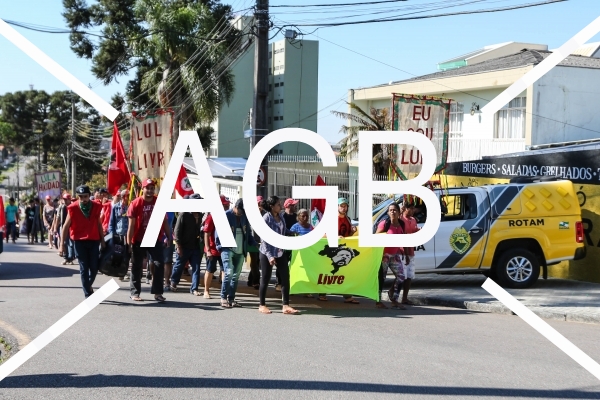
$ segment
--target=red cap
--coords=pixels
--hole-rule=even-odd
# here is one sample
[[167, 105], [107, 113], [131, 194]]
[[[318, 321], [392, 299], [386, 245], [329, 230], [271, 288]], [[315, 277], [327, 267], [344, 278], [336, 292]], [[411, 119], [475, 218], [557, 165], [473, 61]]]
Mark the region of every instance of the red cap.
[[290, 206], [290, 205], [294, 205], [299, 203], [299, 200], [295, 200], [290, 198], [284, 202], [284, 208], [286, 208]]
[[64, 199], [70, 199], [72, 198], [70, 194], [68, 193], [64, 193], [62, 197]]
[[262, 196], [258, 196], [256, 197], [257, 203], [263, 201], [263, 197]]
[[149, 178], [145, 180], [144, 180], [142, 184], [143, 189], [144, 188], [150, 185], [156, 186], [156, 183], [154, 179]]
[[229, 205], [230, 203], [229, 199], [224, 195], [220, 195], [221, 203], [224, 205]]

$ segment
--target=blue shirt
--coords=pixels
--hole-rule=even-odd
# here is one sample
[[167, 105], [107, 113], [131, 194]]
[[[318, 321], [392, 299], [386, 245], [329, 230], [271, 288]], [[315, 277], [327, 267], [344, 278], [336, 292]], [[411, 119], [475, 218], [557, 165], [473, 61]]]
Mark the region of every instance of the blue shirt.
[[300, 223], [295, 223], [290, 229], [290, 231], [297, 233], [301, 236], [306, 234], [312, 231], [313, 229], [314, 228], [310, 225], [309, 224], [308, 228], [305, 228], [300, 225]]
[[15, 205], [10, 205], [10, 204], [5, 207], [5, 210], [6, 222], [11, 223], [16, 221], [16, 217], [15, 215], [18, 211], [18, 207]]
[[122, 236], [126, 236], [128, 228], [128, 218], [127, 213], [128, 205], [124, 205], [122, 201], [113, 205], [111, 210], [111, 214], [108, 229], [108, 233], [113, 233]]

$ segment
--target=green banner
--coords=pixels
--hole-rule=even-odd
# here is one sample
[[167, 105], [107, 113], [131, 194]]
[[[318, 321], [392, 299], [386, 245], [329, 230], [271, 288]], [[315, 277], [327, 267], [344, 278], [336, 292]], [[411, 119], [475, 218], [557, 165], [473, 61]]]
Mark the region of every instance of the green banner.
[[378, 273], [382, 258], [383, 248], [358, 247], [358, 236], [340, 239], [336, 248], [330, 248], [327, 244], [327, 239], [322, 239], [311, 247], [293, 251], [290, 272], [290, 294], [314, 293], [341, 294], [356, 295], [378, 300]]

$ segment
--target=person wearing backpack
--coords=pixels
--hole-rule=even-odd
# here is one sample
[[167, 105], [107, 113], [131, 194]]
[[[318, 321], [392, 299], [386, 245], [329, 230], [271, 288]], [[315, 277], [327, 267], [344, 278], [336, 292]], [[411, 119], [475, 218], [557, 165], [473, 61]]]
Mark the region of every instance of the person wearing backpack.
[[[386, 275], [389, 267], [396, 277], [392, 290], [396, 291], [405, 280], [405, 274], [403, 261], [405, 252], [403, 247], [385, 247], [383, 253], [379, 276], [379, 300], [376, 304], [376, 308], [387, 308], [381, 301], [381, 295]], [[380, 222], [378, 225], [376, 233], [397, 234], [404, 234], [404, 223], [400, 218], [400, 206], [394, 202], [388, 206], [388, 218]], [[389, 296], [392, 303], [392, 307], [404, 310], [406, 309], [402, 304], [398, 303], [397, 296]]]

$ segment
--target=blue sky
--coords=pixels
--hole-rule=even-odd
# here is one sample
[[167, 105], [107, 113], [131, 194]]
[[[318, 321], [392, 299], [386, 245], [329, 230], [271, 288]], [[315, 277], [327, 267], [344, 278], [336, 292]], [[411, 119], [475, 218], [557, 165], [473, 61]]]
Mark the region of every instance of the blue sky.
[[[408, 78], [412, 76], [435, 72], [437, 63], [487, 45], [511, 41], [546, 44], [552, 49], [561, 45], [600, 15], [600, 0], [570, 0], [565, 2], [540, 7], [488, 14], [457, 16], [441, 18], [347, 26], [321, 29], [312, 35], [305, 35], [305, 39], [320, 40], [319, 83], [319, 106], [318, 133], [331, 142], [337, 142], [342, 136], [338, 132], [343, 121], [331, 115], [330, 110], [346, 110], [344, 102], [335, 102], [346, 96], [348, 89], [374, 85]], [[0, 67], [0, 93], [29, 89], [29, 85], [50, 92], [67, 88], [0, 35], [0, 49], [2, 56]], [[127, 78], [123, 77], [119, 83], [104, 87], [90, 72], [90, 62], [76, 57], [70, 49], [68, 35], [40, 33], [18, 28], [17, 30], [83, 82], [91, 85], [100, 96], [107, 100], [117, 91], [123, 91]], [[19, 0], [5, 3], [0, 10], [0, 18], [60, 28], [66, 27], [62, 14], [62, 0]], [[287, 22], [327, 17], [327, 14], [277, 14], [290, 9], [273, 8], [274, 17]], [[270, 5], [356, 2], [336, 0], [321, 1], [313, 0], [271, 0]], [[513, 0], [502, 0], [471, 8], [498, 7], [525, 1]], [[254, 2], [250, 0], [225, 0], [224, 3], [233, 4], [236, 10], [248, 7]], [[375, 60], [358, 55], [338, 46], [346, 47]], [[423, 0], [410, 0], [406, 4], [417, 4]], [[599, 34], [590, 41], [600, 41]], [[315, 28], [303, 28], [307, 33]], [[385, 66], [374, 59], [395, 67]], [[332, 107], [323, 109], [334, 102]]]

